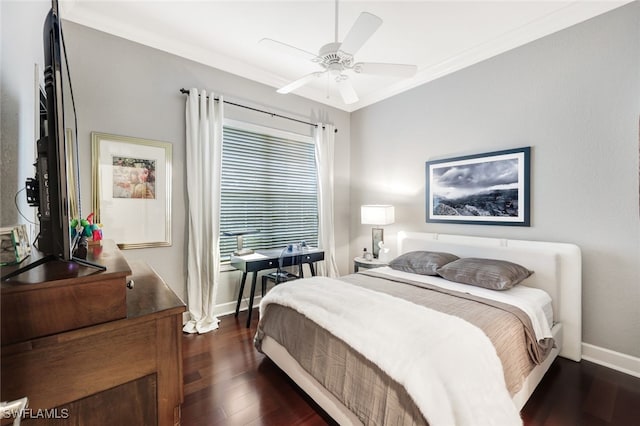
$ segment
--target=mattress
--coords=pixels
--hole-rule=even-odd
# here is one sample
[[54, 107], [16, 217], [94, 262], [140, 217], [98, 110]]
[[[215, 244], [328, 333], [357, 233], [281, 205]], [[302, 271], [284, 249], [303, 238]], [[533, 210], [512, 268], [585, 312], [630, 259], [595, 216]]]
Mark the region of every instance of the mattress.
[[[267, 335], [284, 348], [315, 379], [350, 410], [363, 424], [427, 424], [426, 420], [413, 399], [402, 386], [382, 371], [377, 365], [350, 348], [349, 344], [339, 339], [298, 312], [284, 306], [270, 305], [261, 312], [261, 318], [256, 337], [256, 347], [260, 350], [261, 342]], [[426, 304], [431, 308], [445, 309], [474, 322], [488, 334], [495, 346], [504, 369], [505, 379], [510, 394], [514, 395], [520, 390], [524, 381], [536, 364], [543, 361], [550, 348], [548, 342], [539, 360], [531, 360], [524, 334], [517, 326], [505, 326], [521, 322], [513, 314], [475, 300], [476, 296], [451, 302], [451, 298], [460, 299], [445, 293], [435, 292], [414, 284], [393, 282], [382, 273], [367, 272], [363, 274], [356, 274], [340, 278], [345, 282], [393, 295], [415, 303]], [[546, 324], [549, 309], [541, 305], [540, 310], [548, 312], [542, 315]], [[469, 319], [471, 311], [481, 312], [476, 319]]]

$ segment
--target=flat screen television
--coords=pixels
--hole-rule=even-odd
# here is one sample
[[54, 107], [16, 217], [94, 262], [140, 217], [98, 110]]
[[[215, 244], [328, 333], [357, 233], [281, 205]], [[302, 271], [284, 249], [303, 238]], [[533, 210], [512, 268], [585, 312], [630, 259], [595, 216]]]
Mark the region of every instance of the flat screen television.
[[67, 169], [67, 150], [74, 147], [66, 145], [65, 128], [60, 21], [55, 0], [45, 20], [43, 32], [44, 58], [44, 88], [46, 100], [46, 119], [41, 127], [41, 137], [37, 142], [36, 176], [38, 188], [38, 213], [40, 229], [37, 241], [38, 250], [47, 255], [51, 255], [64, 260], [71, 260], [73, 256], [73, 244], [69, 213], [69, 185], [77, 184], [69, 181]]
[[80, 219], [71, 217], [71, 205], [79, 205], [78, 175], [72, 171], [77, 168], [77, 155], [67, 155], [72, 151], [76, 150], [76, 146], [66, 138], [65, 124], [63, 82], [63, 40], [57, 0], [52, 0], [52, 6], [45, 20], [43, 30], [44, 64], [44, 90], [40, 90], [40, 137], [37, 141], [37, 157], [34, 165], [36, 170], [35, 178], [27, 179], [26, 186], [27, 200], [30, 205], [38, 208], [39, 232], [34, 244], [43, 257], [2, 277], [4, 280], [51, 260], [71, 261], [104, 270], [104, 266], [77, 257], [78, 246], [87, 243], [82, 241], [82, 229], [73, 230], [70, 225], [72, 219]]

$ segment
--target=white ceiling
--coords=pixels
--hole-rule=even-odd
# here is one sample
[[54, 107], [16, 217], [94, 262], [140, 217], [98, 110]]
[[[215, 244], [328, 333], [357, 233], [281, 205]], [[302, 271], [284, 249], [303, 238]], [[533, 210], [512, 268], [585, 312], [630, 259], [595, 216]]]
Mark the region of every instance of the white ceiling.
[[[631, 0], [575, 1], [481, 1], [397, 1], [341, 0], [339, 4], [339, 41], [343, 38], [361, 12], [366, 11], [382, 18], [383, 24], [354, 56], [359, 62], [385, 62], [415, 64], [419, 68], [415, 77], [407, 79], [359, 74], [350, 77], [360, 101], [346, 106], [333, 86], [327, 79], [321, 78], [295, 91], [299, 95], [347, 111], [353, 111], [603, 13], [629, 2]], [[61, 0], [61, 16], [65, 19], [202, 63], [277, 88], [318, 69], [318, 65], [271, 50], [257, 42], [263, 38], [271, 38], [313, 53], [325, 44], [334, 41], [335, 4], [333, 0], [305, 0], [273, 1], [266, 0], [204, 1], [183, 0], [175, 1], [157, 0], [131, 1]]]

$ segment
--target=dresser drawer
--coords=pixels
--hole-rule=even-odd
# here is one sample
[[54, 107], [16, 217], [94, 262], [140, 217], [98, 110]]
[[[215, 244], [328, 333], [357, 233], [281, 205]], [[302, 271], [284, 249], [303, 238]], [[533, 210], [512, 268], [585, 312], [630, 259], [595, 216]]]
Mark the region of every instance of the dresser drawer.
[[[313, 252], [309, 253], [303, 253], [299, 255], [289, 256], [283, 257], [282, 262], [283, 267], [295, 265], [299, 263], [313, 263], [324, 260], [324, 252]], [[246, 272], [252, 272], [261, 271], [261, 270], [278, 268], [279, 259], [267, 259], [261, 260], [246, 262]]]
[[304, 253], [302, 256], [302, 263], [312, 263], [324, 260], [324, 252], [314, 252], [312, 253]]
[[[248, 258], [240, 256], [232, 256], [230, 260], [230, 265], [237, 269], [246, 273], [278, 268], [279, 257], [283, 251], [280, 249], [270, 249], [257, 252], [266, 257], [262, 259]], [[291, 266], [300, 263], [306, 264], [318, 262], [324, 260], [324, 252], [315, 248], [299, 254], [292, 254], [288, 255], [285, 251], [283, 258], [283, 266]]]
[[278, 259], [266, 259], [264, 260], [260, 260], [248, 262], [246, 264], [246, 272], [254, 272], [263, 270], [268, 269], [273, 269], [278, 267]]

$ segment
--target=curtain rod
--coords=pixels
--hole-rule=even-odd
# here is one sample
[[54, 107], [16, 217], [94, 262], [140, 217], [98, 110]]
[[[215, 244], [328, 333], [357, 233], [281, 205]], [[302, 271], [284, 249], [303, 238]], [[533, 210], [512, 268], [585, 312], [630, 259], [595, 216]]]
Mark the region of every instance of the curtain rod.
[[[278, 114], [248, 106], [224, 100], [223, 103], [243, 108], [262, 113], [267, 114], [271, 116], [285, 119], [308, 125], [315, 127], [318, 127], [318, 125], [313, 123], [308, 122], [294, 118]], [[181, 87], [180, 93], [189, 95], [189, 91]], [[335, 133], [339, 132], [337, 128], [333, 130]], [[219, 98], [214, 98], [215, 101], [219, 101]]]

